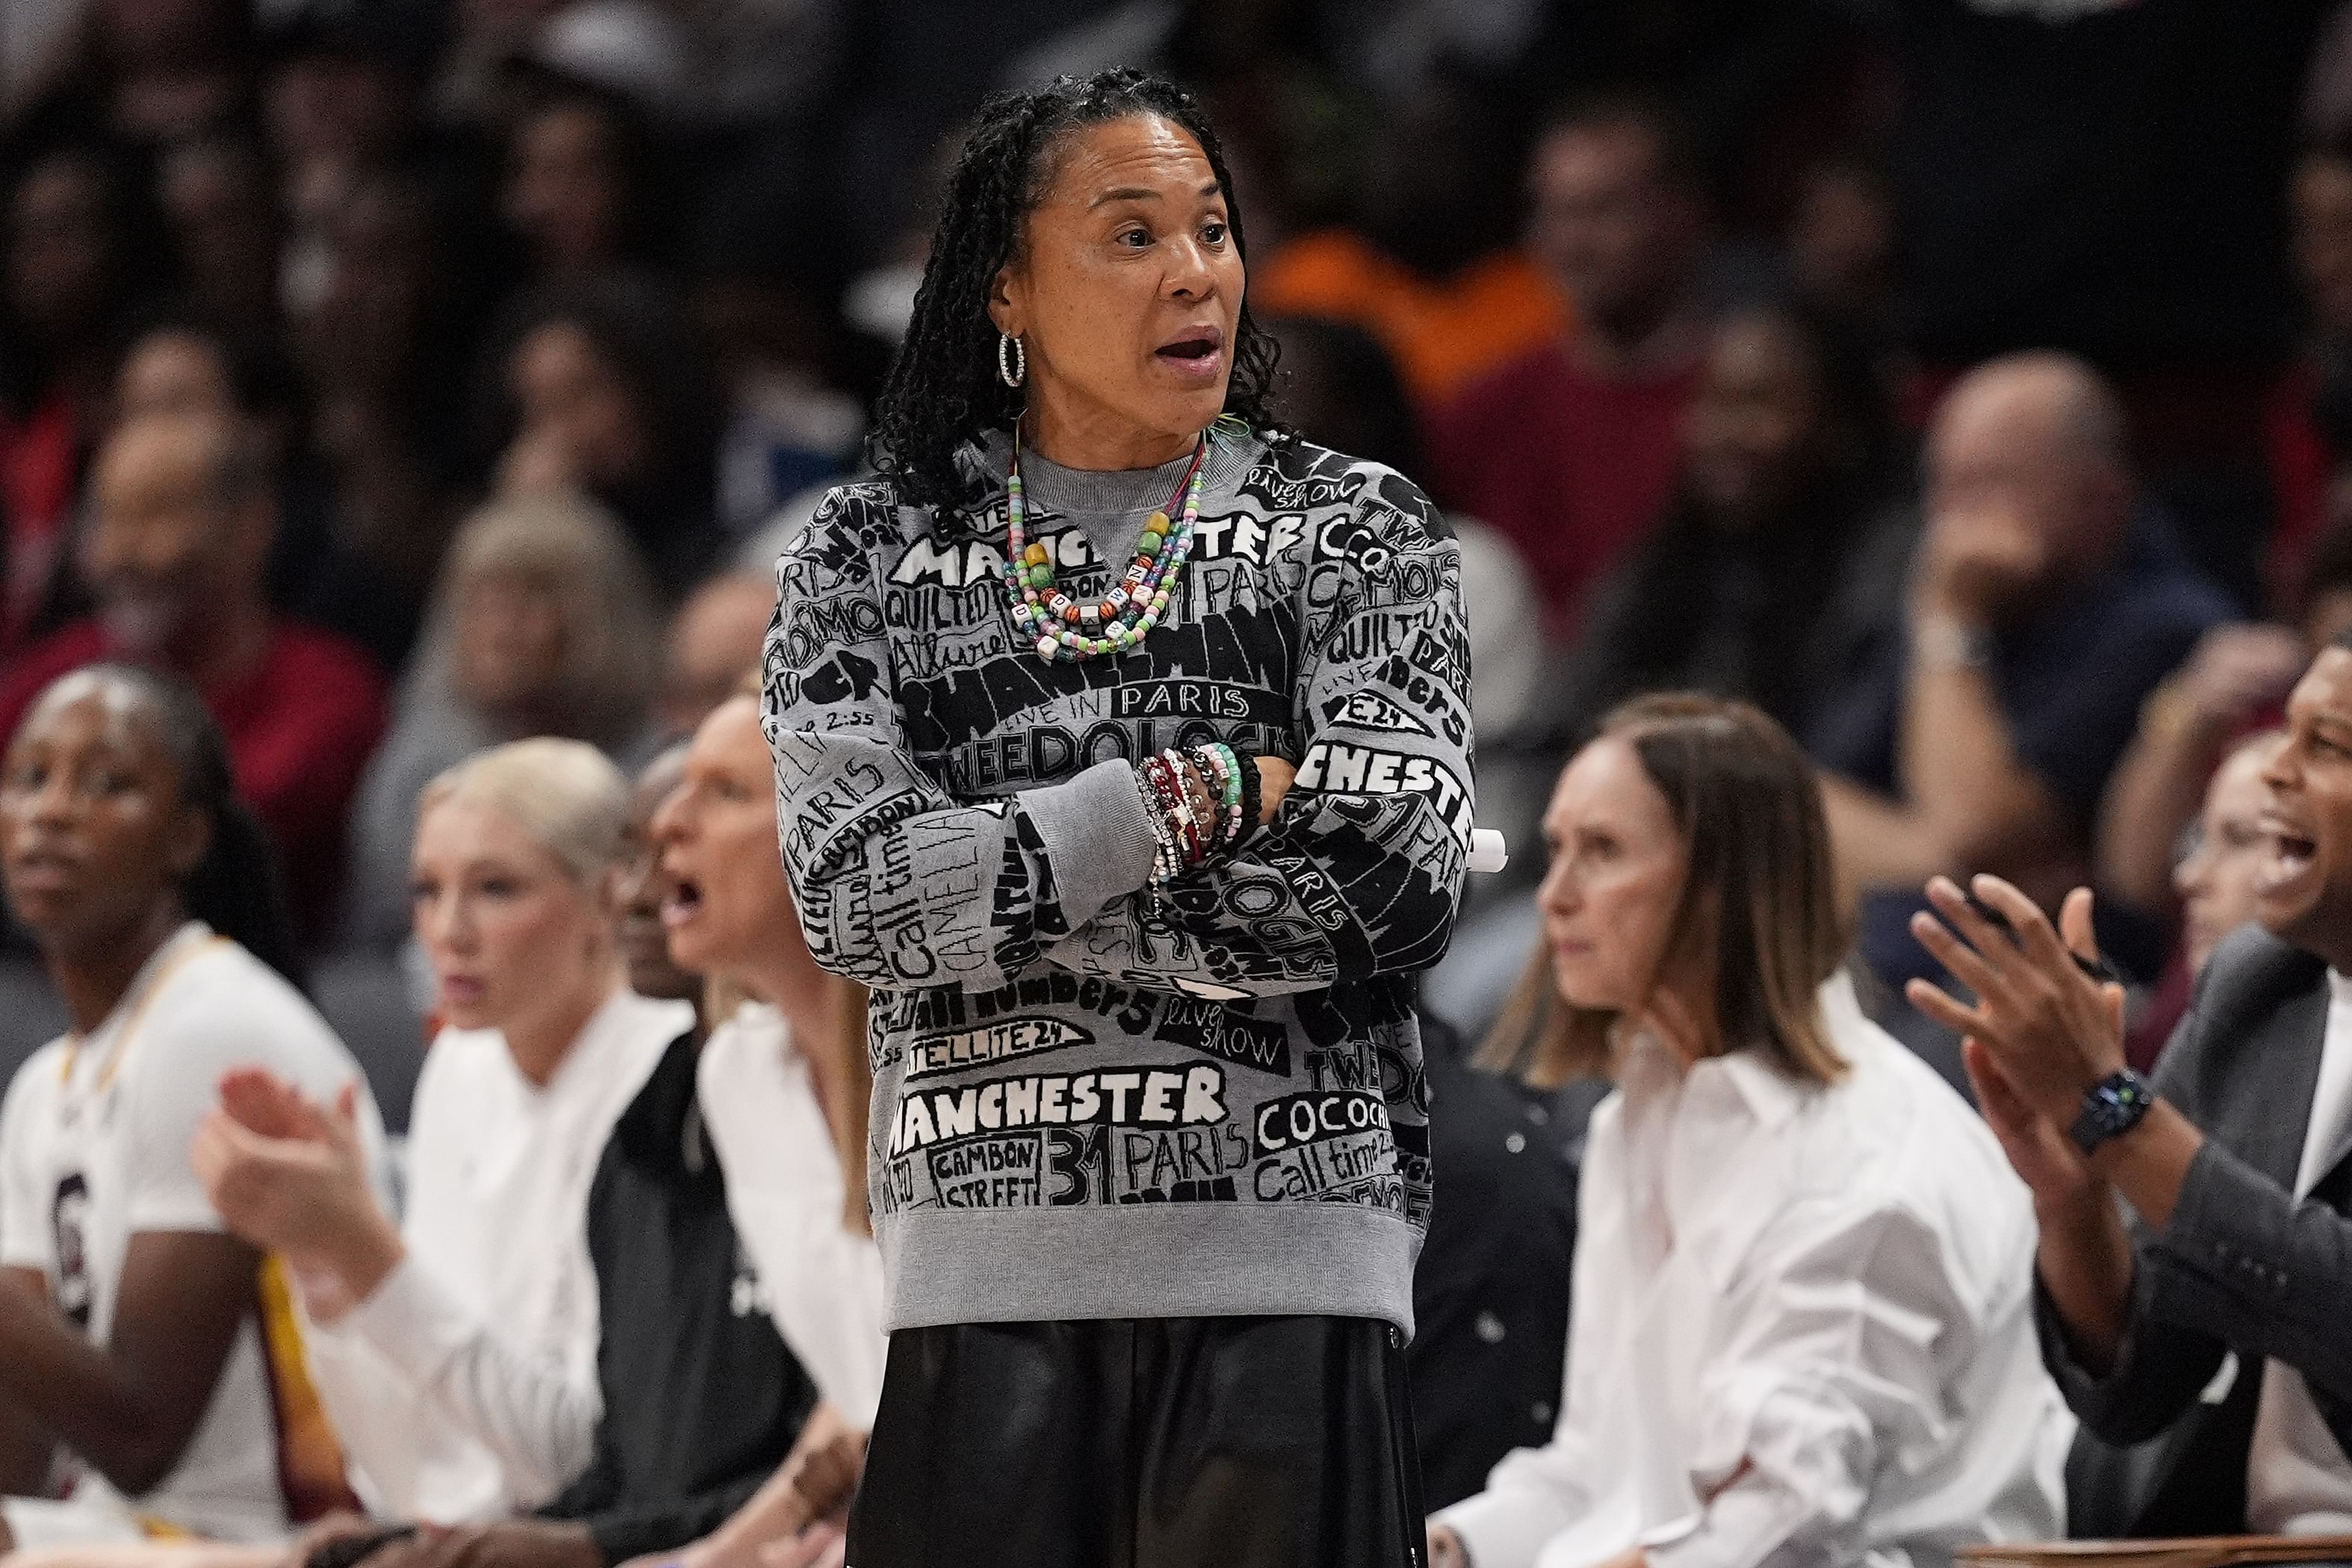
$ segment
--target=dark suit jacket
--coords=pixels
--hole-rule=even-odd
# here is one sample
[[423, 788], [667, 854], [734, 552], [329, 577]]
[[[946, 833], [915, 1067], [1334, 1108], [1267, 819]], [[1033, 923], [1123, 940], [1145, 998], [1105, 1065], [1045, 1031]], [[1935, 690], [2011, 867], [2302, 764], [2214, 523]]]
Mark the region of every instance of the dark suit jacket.
[[[2129, 1326], [2116, 1366], [2098, 1379], [2074, 1361], [2046, 1294], [2039, 1312], [2044, 1358], [2088, 1433], [2069, 1467], [2070, 1521], [2076, 1535], [2173, 1535], [2243, 1531], [2245, 1465], [2263, 1359], [2273, 1357], [2301, 1372], [2337, 1442], [2352, 1453], [2352, 1138], [2339, 1141], [2309, 1199], [2293, 1199], [2323, 1049], [2330, 994], [2324, 963], [2256, 928], [2233, 936], [2211, 958], [2191, 1009], [2159, 1061], [2156, 1088], [2207, 1134], [2164, 1233], [2135, 1229], [2137, 1268]], [[2240, 1362], [2226, 1394], [2204, 1399], [2230, 1354]]]

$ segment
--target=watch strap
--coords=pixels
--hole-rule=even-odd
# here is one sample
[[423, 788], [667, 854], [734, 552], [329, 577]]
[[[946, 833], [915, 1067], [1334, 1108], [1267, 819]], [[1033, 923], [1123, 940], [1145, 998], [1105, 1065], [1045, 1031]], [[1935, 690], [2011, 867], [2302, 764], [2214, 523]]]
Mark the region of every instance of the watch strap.
[[2114, 1138], [2130, 1131], [2143, 1118], [2157, 1098], [2152, 1088], [2139, 1074], [2126, 1068], [2107, 1075], [2084, 1092], [2082, 1108], [2070, 1131], [2073, 1143], [2086, 1155]]

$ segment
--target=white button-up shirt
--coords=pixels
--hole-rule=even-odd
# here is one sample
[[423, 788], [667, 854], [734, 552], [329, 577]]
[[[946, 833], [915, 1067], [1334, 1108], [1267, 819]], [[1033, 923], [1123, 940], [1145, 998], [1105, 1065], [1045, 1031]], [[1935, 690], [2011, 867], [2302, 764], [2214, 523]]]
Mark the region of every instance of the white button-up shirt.
[[1750, 1050], [1685, 1066], [1654, 1040], [1630, 1042], [1618, 1092], [1595, 1113], [1582, 1178], [1565, 1395], [1553, 1441], [1502, 1460], [1485, 1491], [1438, 1516], [1465, 1541], [1475, 1568], [1583, 1568], [1642, 1543], [1655, 1568], [1745, 1568], [1759, 1564], [1941, 1564], [1958, 1543], [2062, 1536], [2063, 1463], [2074, 1426], [2041, 1363], [2031, 1309], [2036, 1231], [2028, 1195], [1979, 1118], [1932, 1071], [1864, 1017], [1843, 974], [1820, 993], [1829, 1036], [1852, 1070], [1826, 1089], [1801, 1082]]

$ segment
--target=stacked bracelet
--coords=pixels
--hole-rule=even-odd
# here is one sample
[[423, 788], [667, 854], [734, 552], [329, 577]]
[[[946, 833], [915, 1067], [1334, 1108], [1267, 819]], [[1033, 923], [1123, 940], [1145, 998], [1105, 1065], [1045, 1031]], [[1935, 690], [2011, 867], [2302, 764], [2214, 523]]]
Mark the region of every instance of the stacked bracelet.
[[1229, 852], [1238, 844], [1255, 816], [1257, 789], [1256, 768], [1220, 740], [1181, 749], [1172, 747], [1145, 758], [1136, 767], [1139, 786], [1157, 845], [1151, 878], [1153, 889], [1164, 888], [1184, 871], [1203, 864], [1213, 853]]
[[1216, 795], [1216, 812], [1223, 828], [1221, 847], [1230, 852], [1238, 842], [1242, 835], [1240, 758], [1229, 746], [1217, 740], [1193, 748], [1193, 755]]

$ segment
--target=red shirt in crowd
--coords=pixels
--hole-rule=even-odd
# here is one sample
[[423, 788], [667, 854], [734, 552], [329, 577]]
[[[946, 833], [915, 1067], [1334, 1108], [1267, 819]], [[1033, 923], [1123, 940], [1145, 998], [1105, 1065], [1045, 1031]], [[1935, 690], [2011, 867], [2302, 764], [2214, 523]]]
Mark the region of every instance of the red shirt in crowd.
[[[385, 729], [386, 686], [368, 653], [344, 638], [282, 620], [275, 622], [263, 659], [251, 674], [235, 684], [202, 694], [226, 738], [238, 790], [271, 834], [283, 862], [290, 894], [306, 935], [315, 937], [327, 931], [340, 890], [347, 810], [363, 768]], [[116, 655], [99, 622], [85, 619], [67, 626], [0, 666], [0, 736], [11, 736], [32, 701], [49, 682], [74, 669]]]
[[1699, 380], [1696, 361], [1624, 381], [1599, 379], [1575, 363], [1564, 345], [1556, 343], [1513, 361], [1471, 387], [1440, 411], [1430, 427], [1433, 476], [1444, 505], [1487, 521], [1514, 542], [1535, 577], [1552, 638], [1572, 636], [1590, 586], [1618, 556], [1658, 522], [1676, 483], [1681, 418]]

